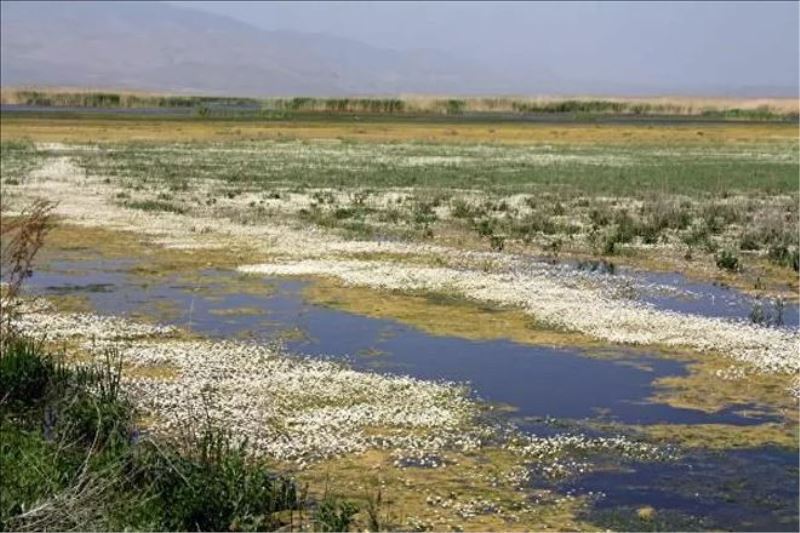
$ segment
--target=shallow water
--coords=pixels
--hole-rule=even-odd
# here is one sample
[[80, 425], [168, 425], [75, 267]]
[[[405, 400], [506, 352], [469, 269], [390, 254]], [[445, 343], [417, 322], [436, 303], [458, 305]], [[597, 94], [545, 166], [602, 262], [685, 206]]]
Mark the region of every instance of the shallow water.
[[[596, 358], [587, 350], [525, 345], [508, 341], [472, 341], [454, 337], [434, 336], [391, 320], [376, 319], [306, 303], [302, 297], [303, 281], [264, 280], [276, 288], [272, 295], [230, 294], [216, 282], [227, 273], [206, 270], [203, 292], [194, 291], [198, 287], [169, 276], [157, 284], [147, 284], [125, 273], [128, 261], [93, 263], [61, 261], [34, 275], [30, 286], [47, 294], [82, 293], [89, 299], [93, 308], [101, 314], [128, 316], [163, 316], [162, 321], [190, 327], [196, 331], [215, 338], [251, 338], [265, 342], [280, 337], [292, 352], [347, 360], [354, 368], [405, 374], [424, 379], [466, 382], [481, 400], [514, 407], [514, 419], [524, 426], [526, 419], [548, 417], [574, 419], [598, 418], [628, 424], [676, 423], [685, 424], [708, 423], [753, 424], [765, 422], [765, 417], [744, 417], [731, 408], [711, 414], [647, 401], [654, 394], [653, 379], [687, 373], [681, 362], [648, 357], [617, 348], [613, 358]], [[223, 314], [226, 310], [247, 309], [245, 314]]]
[[[679, 273], [635, 273], [627, 272], [627, 274], [636, 276], [649, 282], [676, 288], [682, 292], [678, 294], [647, 294], [641, 299], [660, 309], [667, 309], [683, 313], [737, 319], [748, 321], [755, 306], [761, 305], [774, 310], [775, 302], [768, 299], [759, 299], [723, 285], [690, 281]], [[782, 310], [782, 323], [784, 327], [800, 328], [800, 304], [786, 303]]]
[[[761, 299], [747, 294], [723, 284], [695, 281], [677, 272], [655, 272], [638, 270], [626, 267], [613, 267], [609, 262], [583, 263], [572, 261], [567, 261], [560, 264], [571, 270], [583, 271], [587, 276], [604, 278], [613, 284], [630, 286], [634, 291], [636, 299], [658, 309], [702, 316], [724, 318], [740, 321], [751, 322], [751, 314], [756, 306], [761, 306], [770, 314], [776, 314], [776, 302], [770, 299]], [[800, 303], [785, 303], [780, 313], [780, 327], [800, 329]]]
[[669, 463], [639, 463], [622, 472], [594, 472], [559, 485], [562, 491], [575, 495], [599, 494], [588, 517], [619, 529], [635, 529], [635, 524], [620, 523], [620, 519], [633, 517], [636, 509], [657, 503], [658, 512], [665, 514], [672, 523], [678, 523], [685, 529], [715, 529], [745, 531], [797, 531], [799, 527], [797, 510], [798, 500], [797, 484], [798, 464], [796, 452], [766, 447], [753, 449], [729, 451], [724, 453], [698, 452]]
[[[191, 328], [213, 338], [250, 338], [266, 342], [281, 337], [288, 349], [311, 356], [346, 360], [354, 367], [373, 371], [406, 374], [421, 378], [465, 382], [479, 399], [504, 406], [501, 416], [525, 430], [543, 433], [563, 431], [542, 421], [546, 416], [580, 425], [588, 421], [610, 421], [628, 424], [674, 423], [679, 424], [720, 423], [746, 425], [770, 421], [768, 416], [739, 413], [749, 406], [736, 406], [711, 414], [647, 401], [654, 394], [653, 379], [686, 373], [684, 364], [614, 347], [614, 357], [595, 357], [587, 350], [525, 345], [507, 341], [471, 341], [454, 337], [434, 336], [395, 321], [370, 318], [307, 303], [302, 297], [303, 282], [264, 278], [264, 285], [274, 287], [271, 294], [234, 293], [223, 283], [237, 273], [207, 270], [189, 280], [174, 276], [152, 279], [135, 276], [129, 271], [137, 264], [131, 260], [80, 260], [52, 260], [46, 269], [36, 272], [29, 282], [35, 292], [47, 294], [72, 294], [85, 296], [97, 313], [149, 318]], [[591, 520], [610, 520], [607, 511], [647, 505], [690, 519], [690, 523], [674, 522], [679, 526], [760, 529], [796, 529], [797, 469], [797, 454], [769, 448], [756, 450], [693, 455], [675, 463], [630, 464], [631, 472], [599, 472], [556, 486], [560, 491], [581, 493], [602, 491], [606, 495], [594, 504]], [[735, 505], [727, 500], [739, 493], [757, 498], [751, 506]], [[744, 490], [731, 485], [738, 471]]]

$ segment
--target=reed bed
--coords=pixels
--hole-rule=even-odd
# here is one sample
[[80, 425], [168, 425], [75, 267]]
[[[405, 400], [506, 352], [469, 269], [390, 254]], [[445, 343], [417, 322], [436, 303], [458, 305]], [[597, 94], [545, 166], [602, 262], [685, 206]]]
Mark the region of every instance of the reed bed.
[[796, 119], [800, 111], [800, 100], [793, 98], [646, 97], [573, 96], [492, 96], [478, 97], [409, 95], [389, 96], [314, 97], [310, 96], [253, 98], [222, 96], [159, 94], [126, 91], [34, 88], [4, 88], [0, 93], [0, 103], [52, 107], [125, 108], [195, 108], [204, 116], [216, 108], [233, 108], [242, 107], [256, 110], [284, 112], [385, 114], [436, 114], [459, 115], [468, 113], [545, 114], [675, 116], [702, 116], [725, 119], [764, 120]]

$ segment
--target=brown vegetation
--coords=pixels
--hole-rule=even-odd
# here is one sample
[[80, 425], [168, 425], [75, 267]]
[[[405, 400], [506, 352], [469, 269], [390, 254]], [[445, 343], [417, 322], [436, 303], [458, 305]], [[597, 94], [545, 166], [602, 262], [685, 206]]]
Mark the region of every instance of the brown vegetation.
[[54, 204], [43, 200], [39, 200], [22, 210], [19, 216], [13, 218], [2, 218], [0, 225], [0, 275], [4, 284], [2, 297], [0, 297], [0, 325], [5, 324], [6, 320], [13, 311], [13, 305], [25, 279], [31, 275], [33, 259], [44, 243], [44, 239], [51, 226], [51, 215]]

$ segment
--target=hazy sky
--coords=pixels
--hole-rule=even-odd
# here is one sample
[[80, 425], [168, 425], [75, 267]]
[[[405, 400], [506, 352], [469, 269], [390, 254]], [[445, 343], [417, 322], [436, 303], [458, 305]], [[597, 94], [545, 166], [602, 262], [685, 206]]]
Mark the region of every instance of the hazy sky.
[[232, 2], [228, 1], [180, 2], [171, 3], [226, 15], [268, 30], [291, 30], [347, 37], [379, 47], [399, 49], [431, 48], [535, 78], [539, 71], [566, 81], [616, 83], [650, 89], [679, 87], [716, 93], [748, 87], [798, 88], [798, 43], [798, 2], [534, 2], [480, 2]]

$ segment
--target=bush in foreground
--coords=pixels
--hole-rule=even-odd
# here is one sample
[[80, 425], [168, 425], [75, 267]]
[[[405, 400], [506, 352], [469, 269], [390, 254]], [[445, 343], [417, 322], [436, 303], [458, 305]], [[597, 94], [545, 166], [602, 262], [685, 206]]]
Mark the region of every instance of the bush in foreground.
[[4, 530], [192, 530], [233, 531], [289, 529], [312, 527], [326, 531], [348, 529], [356, 510], [352, 503], [331, 499], [321, 503], [312, 517], [304, 517], [304, 509], [309, 506], [292, 478], [275, 474], [250, 454], [246, 443], [235, 443], [229, 434], [208, 422], [196, 427], [187, 427], [182, 439], [166, 442], [143, 436], [137, 431], [135, 410], [120, 388], [121, 362], [114, 352], [108, 352], [102, 365], [69, 366], [42, 345], [23, 337], [1, 339], [0, 370], [0, 493], [0, 528]]

